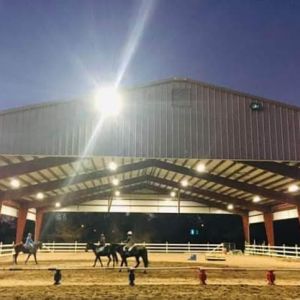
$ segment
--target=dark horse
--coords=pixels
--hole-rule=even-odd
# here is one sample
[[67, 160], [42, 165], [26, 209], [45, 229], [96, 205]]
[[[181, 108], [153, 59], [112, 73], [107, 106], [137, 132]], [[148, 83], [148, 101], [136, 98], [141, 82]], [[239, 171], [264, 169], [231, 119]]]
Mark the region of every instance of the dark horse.
[[[120, 267], [122, 267], [124, 263], [126, 267], [128, 267], [127, 258], [130, 257], [135, 257], [136, 259], [136, 263], [135, 268], [137, 268], [140, 264], [140, 258], [142, 258], [143, 262], [145, 268], [147, 268], [149, 263], [148, 258], [148, 254], [147, 250], [145, 246], [137, 245], [135, 246], [128, 252], [124, 250], [124, 245], [122, 244], [116, 244], [116, 250], [120, 255], [122, 260], [121, 263]], [[146, 269], [144, 272], [146, 273]]]
[[102, 268], [103, 266], [101, 259], [101, 256], [105, 256], [108, 257], [108, 261], [107, 265], [108, 267], [111, 261], [111, 255], [113, 259], [113, 266], [114, 268], [116, 262], [118, 265], [118, 258], [116, 252], [116, 246], [114, 245], [105, 245], [105, 246], [102, 251], [99, 251], [99, 246], [92, 243], [87, 243], [86, 248], [86, 252], [89, 250], [93, 250], [93, 251], [95, 255], [95, 259], [93, 267], [97, 266], [96, 265], [97, 260], [99, 260]]
[[28, 255], [25, 261], [25, 265], [27, 263], [31, 255], [35, 256], [34, 257], [35, 263], [38, 264], [36, 257], [36, 256], [38, 249], [42, 249], [42, 242], [41, 242], [38, 241], [33, 243], [33, 247], [29, 249], [25, 247], [23, 243], [19, 243], [14, 246], [14, 250], [15, 252], [13, 256], [14, 263], [17, 264], [17, 259], [20, 252], [22, 252]]

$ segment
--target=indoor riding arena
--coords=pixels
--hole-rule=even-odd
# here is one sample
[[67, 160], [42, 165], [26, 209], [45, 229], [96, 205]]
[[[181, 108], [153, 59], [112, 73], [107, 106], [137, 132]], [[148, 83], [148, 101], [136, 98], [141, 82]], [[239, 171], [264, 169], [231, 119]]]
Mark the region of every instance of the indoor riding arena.
[[[280, 245], [273, 223], [291, 219], [300, 221], [300, 109], [286, 104], [192, 80], [175, 78], [132, 88], [99, 90], [98, 94], [70, 101], [47, 103], [0, 112], [0, 227], [8, 217], [15, 223], [13, 240], [7, 240], [8, 231], [0, 230], [0, 299], [245, 299], [300, 299], [300, 244]], [[240, 249], [225, 241], [218, 243], [196, 241], [197, 237], [191, 242], [159, 242], [150, 238], [136, 241], [134, 247], [127, 250], [119, 240], [107, 242], [107, 247], [125, 249], [124, 260], [135, 247], [147, 253], [138, 266], [134, 257], [128, 257], [128, 265], [121, 266], [122, 254], [115, 252], [119, 263], [107, 265], [107, 256], [100, 257], [104, 267], [95, 258], [98, 252], [88, 249], [87, 239], [78, 240], [70, 228], [68, 242], [47, 238], [46, 232], [54, 221], [55, 215], [63, 214], [112, 215], [116, 214], [183, 215], [237, 216], [240, 221], [245, 243]], [[29, 251], [31, 256], [25, 265], [28, 254], [22, 253], [29, 228], [34, 221], [33, 243]], [[259, 224], [263, 226], [266, 239], [263, 244], [255, 241], [252, 229]], [[300, 230], [299, 226], [288, 233], [299, 242]], [[129, 228], [120, 228], [125, 233]], [[78, 227], [85, 226], [78, 221]], [[170, 222], [169, 228], [176, 226]]]

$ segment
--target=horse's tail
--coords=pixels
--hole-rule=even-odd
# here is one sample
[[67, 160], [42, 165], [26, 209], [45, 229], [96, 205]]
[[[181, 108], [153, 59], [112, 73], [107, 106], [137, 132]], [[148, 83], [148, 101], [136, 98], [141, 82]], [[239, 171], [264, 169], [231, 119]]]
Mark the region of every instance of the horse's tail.
[[146, 248], [144, 248], [142, 253], [142, 257], [144, 264], [145, 268], [147, 268], [149, 264], [148, 256], [148, 252]]

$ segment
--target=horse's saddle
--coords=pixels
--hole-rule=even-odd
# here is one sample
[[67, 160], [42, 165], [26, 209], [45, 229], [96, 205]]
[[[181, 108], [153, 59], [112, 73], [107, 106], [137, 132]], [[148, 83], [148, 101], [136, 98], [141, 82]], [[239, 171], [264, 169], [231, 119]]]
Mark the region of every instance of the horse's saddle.
[[101, 246], [96, 249], [96, 253], [100, 253], [104, 251], [106, 246]]

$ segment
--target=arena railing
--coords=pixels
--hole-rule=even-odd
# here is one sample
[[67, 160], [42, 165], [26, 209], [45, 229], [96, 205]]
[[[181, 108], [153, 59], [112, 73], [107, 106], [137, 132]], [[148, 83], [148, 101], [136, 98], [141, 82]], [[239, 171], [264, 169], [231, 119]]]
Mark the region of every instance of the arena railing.
[[279, 246], [261, 245], [251, 244], [253, 245], [248, 244], [246, 245], [245, 246], [245, 252], [243, 252], [247, 255], [258, 255], [265, 256], [280, 257], [293, 258], [300, 259], [300, 248], [298, 245], [292, 246], [284, 246], [286, 245]]
[[[141, 243], [136, 245], [145, 245], [150, 253], [208, 253], [212, 252], [217, 253], [223, 253], [223, 244], [209, 244], [211, 243], [203, 244], [192, 244], [194, 243], [178, 244], [171, 243], [165, 242], [167, 243]], [[43, 243], [43, 249], [39, 250], [42, 252], [56, 252], [54, 253], [63, 252], [71, 252], [75, 253], [84, 251], [86, 247], [86, 243], [81, 243], [76, 241], [72, 243], [56, 243], [58, 242]], [[8, 256], [14, 254], [14, 244], [4, 244], [0, 243], [0, 256]]]

